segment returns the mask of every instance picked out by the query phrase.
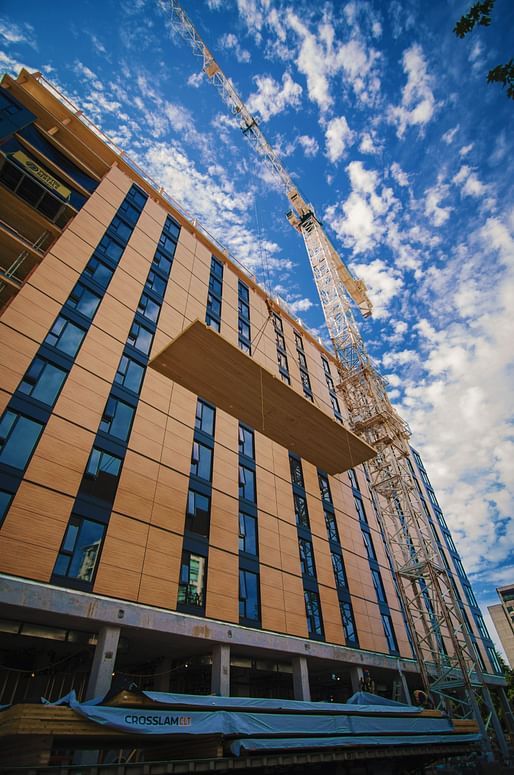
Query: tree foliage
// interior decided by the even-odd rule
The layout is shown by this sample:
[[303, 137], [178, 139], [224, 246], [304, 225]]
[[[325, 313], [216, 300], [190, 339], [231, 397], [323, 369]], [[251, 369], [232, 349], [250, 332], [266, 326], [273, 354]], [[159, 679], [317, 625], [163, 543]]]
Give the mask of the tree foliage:
[[[495, 0], [484, 0], [484, 2], [478, 2], [474, 3], [466, 14], [462, 16], [456, 24], [453, 30], [457, 37], [463, 38], [474, 29], [475, 25], [484, 26], [490, 26], [492, 19], [492, 12], [495, 4]], [[514, 100], [514, 59], [510, 59], [507, 63], [498, 65], [489, 71], [487, 78], [487, 83], [501, 83], [507, 90], [507, 96]]]

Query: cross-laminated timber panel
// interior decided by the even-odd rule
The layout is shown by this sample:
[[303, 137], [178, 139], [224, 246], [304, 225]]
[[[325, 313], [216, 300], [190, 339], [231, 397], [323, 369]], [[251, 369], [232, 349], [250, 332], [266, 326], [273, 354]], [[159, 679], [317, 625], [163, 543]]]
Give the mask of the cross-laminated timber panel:
[[341, 473], [375, 456], [374, 449], [341, 424], [332, 419], [314, 405], [202, 322], [196, 320], [177, 337], [149, 363], [152, 368], [228, 413], [330, 474]]

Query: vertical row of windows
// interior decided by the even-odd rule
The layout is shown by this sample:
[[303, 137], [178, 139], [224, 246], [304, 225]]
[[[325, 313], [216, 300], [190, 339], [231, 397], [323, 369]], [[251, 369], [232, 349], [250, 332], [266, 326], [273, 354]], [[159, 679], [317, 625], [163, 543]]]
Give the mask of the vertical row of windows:
[[206, 324], [214, 329], [215, 331], [220, 332], [221, 328], [221, 315], [222, 301], [223, 279], [223, 264], [212, 255], [208, 292], [206, 314]]
[[238, 282], [238, 342], [240, 349], [251, 356], [251, 330], [250, 315], [249, 292], [249, 287], [240, 280]]
[[311, 384], [307, 366], [307, 362], [302, 337], [298, 332], [294, 331], [294, 332], [298, 363], [300, 372], [300, 377], [304, 394], [305, 397], [313, 401], [313, 396]]
[[194, 432], [190, 468], [189, 487], [186, 506], [185, 529], [177, 601], [177, 609], [204, 614], [208, 558], [208, 539], [209, 535], [212, 491], [212, 478], [216, 408], [199, 398], [196, 407]]
[[291, 382], [290, 377], [288, 363], [286, 347], [283, 328], [283, 324], [282, 320], [278, 314], [273, 312], [272, 314], [272, 318], [275, 335], [278, 367], [280, 375], [283, 381], [290, 385]]
[[260, 581], [258, 551], [258, 537], [256, 491], [255, 440], [253, 430], [240, 422], [238, 447], [239, 455], [239, 617], [240, 623], [252, 626], [260, 626], [261, 617], [260, 606]]
[[343, 629], [345, 635], [346, 645], [358, 647], [358, 638], [344, 563], [343, 555], [328, 478], [324, 473], [318, 471], [318, 479], [331, 555], [332, 564], [338, 597]]
[[[428, 520], [438, 548], [446, 569], [469, 635], [474, 645], [477, 656], [483, 670], [486, 670], [480, 650], [476, 642], [476, 637], [472, 628], [462, 599], [453, 575], [455, 571], [463, 589], [477, 628], [494, 670], [501, 675], [501, 667], [498, 662], [494, 646], [486, 627], [481, 612], [449, 529], [445, 520], [420, 456], [413, 448], [412, 454], [437, 520], [446, 545], [446, 550], [441, 543], [424, 496], [423, 491], [418, 481], [414, 468], [409, 460], [410, 472], [416, 484], [424, 512]], [[447, 551], [452, 561], [455, 570], [453, 573], [446, 556]]]
[[348, 473], [353, 492], [355, 505], [358, 516], [364, 543], [368, 559], [373, 584], [382, 621], [384, 632], [390, 653], [398, 654], [398, 646], [388, 603], [380, 571], [380, 567], [378, 563], [368, 522], [357, 477], [354, 470], [350, 469]]
[[313, 547], [305, 488], [301, 460], [290, 452], [289, 458], [292, 488], [295, 507], [299, 552], [302, 576], [308, 633], [310, 638], [324, 640], [324, 633]]
[[[179, 226], [172, 218], [168, 216], [134, 317], [102, 415], [90, 455], [74, 504], [73, 509], [53, 571], [52, 583], [86, 589], [91, 588], [111, 513], [127, 448], [130, 433], [137, 408], [150, 348], [156, 331], [159, 316], [169, 278]], [[144, 341], [134, 342], [133, 332], [136, 325], [147, 333]], [[147, 319], [145, 314], [150, 301], [156, 306], [151, 319]], [[123, 209], [131, 221], [135, 218], [132, 205]], [[167, 260], [159, 268], [160, 256]], [[141, 300], [147, 300], [146, 304], [141, 304]], [[167, 244], [162, 247], [163, 239]]]
[[342, 416], [334, 382], [332, 377], [329, 363], [326, 357], [322, 355], [321, 358], [326, 382], [332, 407], [336, 419], [342, 421]]
[[0, 423], [0, 492], [8, 492], [10, 500], [15, 494], [28, 464], [81, 346], [147, 199], [147, 195], [134, 185], [128, 193], [84, 269], [12, 397]]

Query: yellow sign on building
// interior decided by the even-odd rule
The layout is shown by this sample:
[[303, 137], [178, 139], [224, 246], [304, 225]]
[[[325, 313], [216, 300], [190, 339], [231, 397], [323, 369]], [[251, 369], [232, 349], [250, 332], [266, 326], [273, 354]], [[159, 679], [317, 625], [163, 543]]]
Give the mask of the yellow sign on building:
[[56, 193], [64, 199], [68, 200], [71, 195], [71, 190], [62, 184], [45, 169], [24, 153], [19, 150], [10, 155], [32, 175], [38, 179], [42, 184]]

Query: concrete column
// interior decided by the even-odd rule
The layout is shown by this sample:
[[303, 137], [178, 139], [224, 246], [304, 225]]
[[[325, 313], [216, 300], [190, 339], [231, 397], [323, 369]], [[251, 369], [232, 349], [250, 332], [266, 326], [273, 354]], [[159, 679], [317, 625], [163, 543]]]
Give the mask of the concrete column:
[[410, 694], [406, 678], [401, 668], [399, 661], [398, 662], [398, 669], [399, 677], [401, 682], [403, 695], [403, 701], [407, 704], [411, 704]]
[[292, 658], [293, 676], [293, 682], [294, 696], [295, 700], [310, 701], [311, 699], [307, 658], [304, 656], [297, 656]]
[[86, 699], [91, 699], [98, 696], [103, 696], [110, 690], [112, 679], [112, 673], [114, 669], [120, 633], [120, 628], [112, 626], [105, 626], [100, 631], [98, 635], [98, 642], [96, 647], [86, 693]]
[[362, 690], [361, 686], [364, 676], [362, 667], [357, 666], [350, 668], [350, 677], [352, 692], [354, 693], [358, 692]]
[[156, 673], [154, 680], [154, 690], [160, 692], [169, 692], [170, 686], [171, 658], [164, 657], [157, 662]]
[[230, 696], [230, 646], [227, 644], [217, 644], [214, 648], [212, 654], [211, 687], [211, 693], [218, 696]]

